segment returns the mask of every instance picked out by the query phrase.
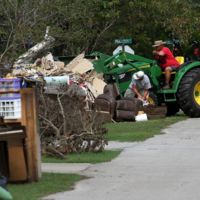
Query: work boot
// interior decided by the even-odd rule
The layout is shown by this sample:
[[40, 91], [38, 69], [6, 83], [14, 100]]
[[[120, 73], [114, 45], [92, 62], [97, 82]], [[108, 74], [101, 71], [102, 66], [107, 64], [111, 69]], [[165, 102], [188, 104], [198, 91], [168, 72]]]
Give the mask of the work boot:
[[170, 85], [166, 84], [167, 85], [163, 86], [163, 89], [170, 89]]

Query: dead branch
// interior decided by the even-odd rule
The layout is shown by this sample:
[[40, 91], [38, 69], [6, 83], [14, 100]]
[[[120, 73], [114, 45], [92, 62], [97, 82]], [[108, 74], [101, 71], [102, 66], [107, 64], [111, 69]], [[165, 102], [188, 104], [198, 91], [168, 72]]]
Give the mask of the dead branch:
[[[86, 99], [78, 85], [72, 85], [65, 91], [61, 92], [53, 97], [46, 94], [40, 95], [41, 101], [40, 107], [39, 112], [40, 111], [41, 124], [42, 142], [44, 148], [48, 147], [52, 147], [63, 154], [74, 152], [95, 151], [102, 151], [104, 148], [107, 142], [105, 138], [105, 134], [106, 132], [102, 125], [103, 124], [102, 119], [98, 118], [98, 113], [94, 110], [89, 112], [86, 108]], [[45, 102], [48, 106], [46, 111], [45, 110], [46, 108], [41, 104]], [[44, 116], [45, 111], [47, 116]]]
[[66, 119], [66, 117], [62, 103], [60, 99], [60, 96], [58, 92], [57, 96], [57, 100], [60, 108], [61, 114], [63, 118], [63, 130], [64, 134], [67, 134]]
[[46, 147], [45, 151], [47, 152], [44, 152], [48, 155], [54, 156], [58, 157], [62, 159], [66, 159], [66, 156], [62, 153], [53, 147], [51, 146], [47, 146], [49, 147]]
[[58, 138], [60, 136], [60, 132], [58, 128], [51, 122], [53, 121], [48, 120], [48, 119], [41, 115], [38, 116], [40, 117], [45, 121], [55, 130], [56, 134], [55, 134]]

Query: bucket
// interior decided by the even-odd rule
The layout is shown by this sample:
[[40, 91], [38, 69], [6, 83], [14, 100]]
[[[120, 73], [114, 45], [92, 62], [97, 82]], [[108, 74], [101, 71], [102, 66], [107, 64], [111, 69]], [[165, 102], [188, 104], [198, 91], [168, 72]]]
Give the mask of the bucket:
[[144, 114], [139, 114], [135, 117], [135, 121], [147, 121], [148, 120], [147, 115], [146, 113], [142, 113]]

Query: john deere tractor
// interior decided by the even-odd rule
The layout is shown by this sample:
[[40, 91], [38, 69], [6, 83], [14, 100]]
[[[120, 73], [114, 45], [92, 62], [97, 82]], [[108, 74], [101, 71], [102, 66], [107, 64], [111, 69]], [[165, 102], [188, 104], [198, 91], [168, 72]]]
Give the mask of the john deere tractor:
[[185, 114], [191, 117], [200, 117], [200, 61], [188, 62], [181, 65], [177, 72], [173, 72], [172, 80], [170, 89], [162, 89], [164, 82], [164, 75], [161, 69], [157, 64], [155, 60], [148, 59], [141, 56], [131, 54], [126, 52], [122, 50], [115, 55], [111, 56], [97, 52], [94, 52], [93, 55], [96, 59], [93, 63], [96, 71], [104, 74], [104, 77], [107, 82], [116, 82], [121, 94], [123, 96], [130, 83], [133, 74], [137, 71], [143, 70], [148, 76], [152, 84], [152, 90], [149, 99], [150, 103], [158, 105], [165, 103], [167, 107], [168, 111], [168, 115], [172, 115], [179, 111], [181, 108]]

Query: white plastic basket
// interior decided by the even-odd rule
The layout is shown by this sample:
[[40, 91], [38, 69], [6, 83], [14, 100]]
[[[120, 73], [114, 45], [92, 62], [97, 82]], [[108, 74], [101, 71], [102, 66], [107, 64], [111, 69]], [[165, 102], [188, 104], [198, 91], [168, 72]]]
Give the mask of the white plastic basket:
[[135, 120], [138, 121], [147, 121], [148, 119], [147, 114], [143, 113], [145, 114], [140, 114], [135, 117]]
[[12, 99], [10, 100], [0, 100], [0, 116], [3, 116], [5, 120], [6, 119], [17, 119], [21, 118], [21, 99]]

